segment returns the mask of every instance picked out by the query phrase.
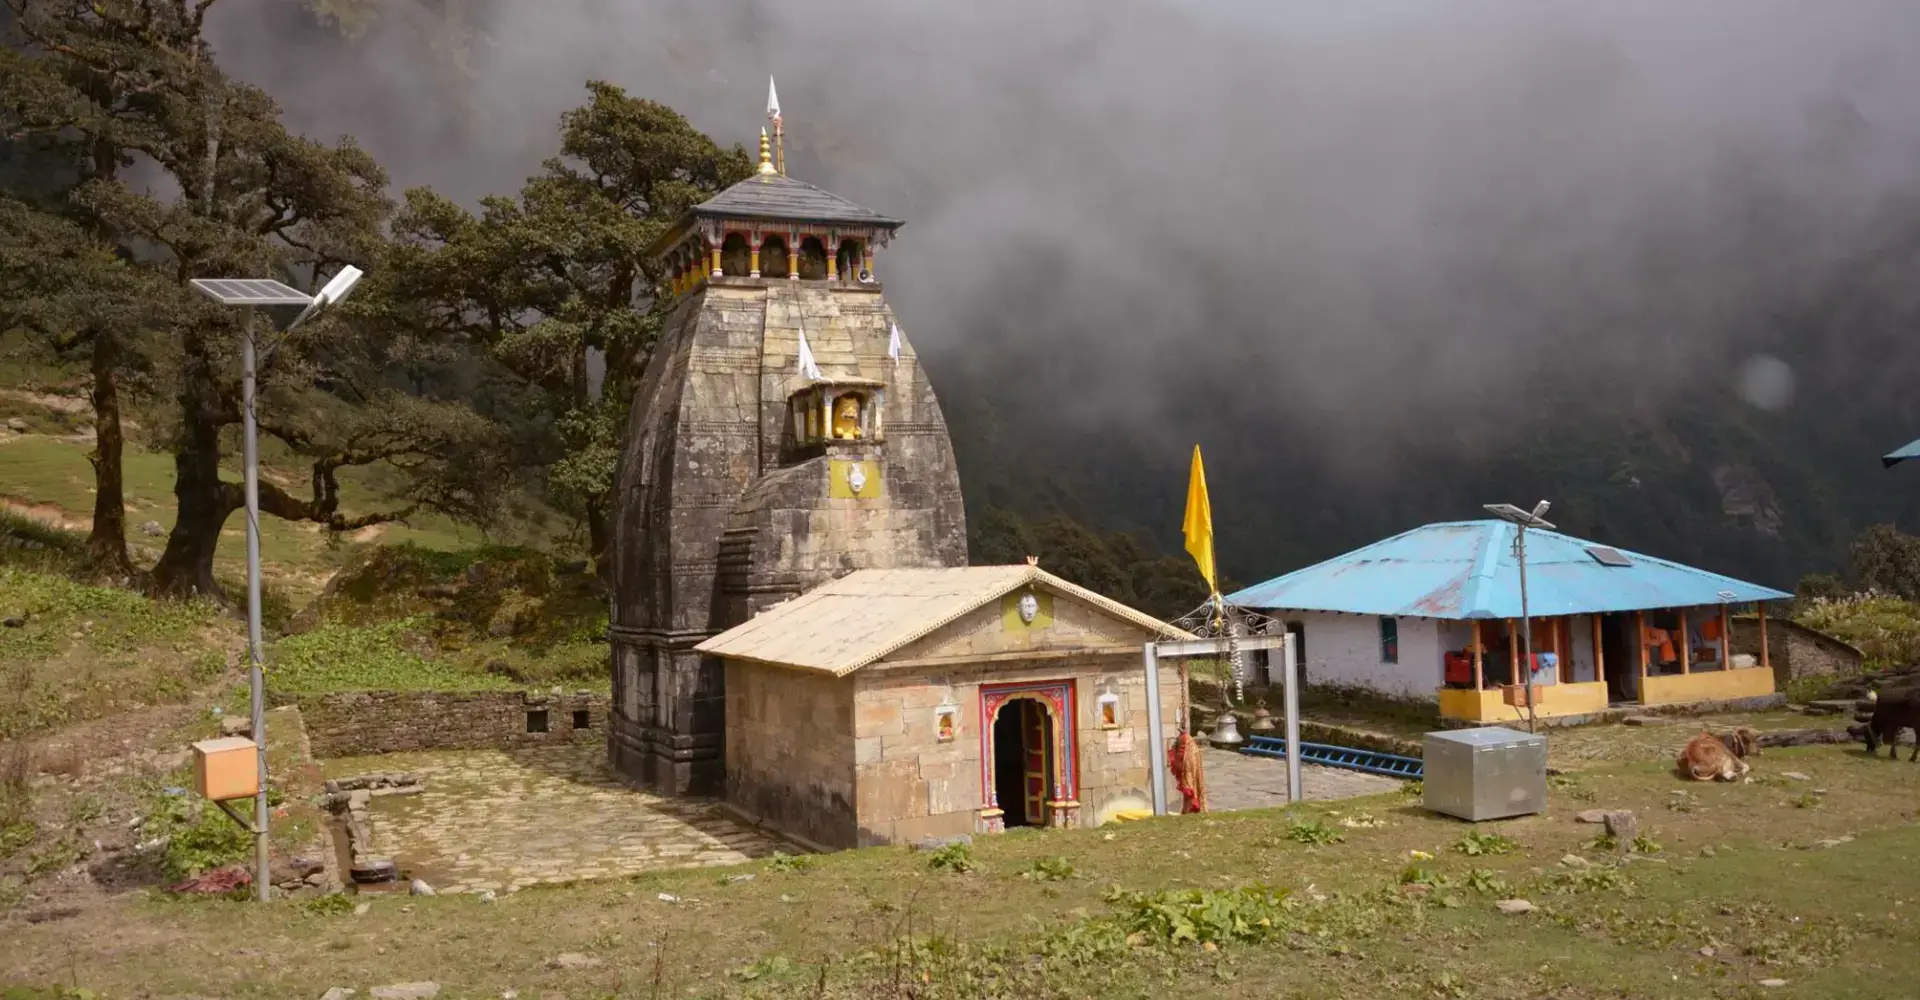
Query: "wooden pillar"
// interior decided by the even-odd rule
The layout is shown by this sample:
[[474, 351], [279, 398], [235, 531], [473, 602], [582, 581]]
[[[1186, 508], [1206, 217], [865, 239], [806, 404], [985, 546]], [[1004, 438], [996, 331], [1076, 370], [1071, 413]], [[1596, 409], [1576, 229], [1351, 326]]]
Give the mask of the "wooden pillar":
[[716, 242], [711, 247], [711, 277], [717, 277], [723, 276], [722, 251], [722, 245]]
[[1474, 670], [1474, 687], [1476, 691], [1484, 690], [1483, 657], [1481, 621], [1476, 619], [1471, 621], [1473, 666]]
[[1572, 679], [1572, 658], [1571, 654], [1573, 646], [1570, 619], [1564, 617], [1556, 620], [1556, 653], [1558, 657], [1558, 678], [1561, 683], [1570, 683]]
[[1636, 631], [1636, 643], [1639, 649], [1639, 684], [1637, 696], [1640, 701], [1645, 702], [1645, 682], [1647, 678], [1650, 651], [1648, 645], [1644, 619], [1644, 612], [1637, 610], [1634, 614], [1634, 623]]
[[826, 254], [827, 276], [828, 281], [837, 281], [839, 277], [837, 268], [839, 247], [837, 234], [830, 234], [829, 238], [834, 242], [830, 247], [823, 244]]
[[750, 266], [749, 277], [756, 278], [761, 277], [760, 260], [761, 241], [757, 233], [750, 240]]
[[1771, 669], [1768, 648], [1768, 640], [1764, 601], [1756, 602], [1756, 608], [1758, 615], [1760, 659], [1760, 667]]
[[1520, 669], [1520, 655], [1518, 647], [1519, 637], [1519, 632], [1514, 619], [1506, 619], [1507, 638], [1510, 654], [1510, 665], [1509, 684], [1519, 684], [1525, 682], [1525, 678]]
[[1690, 634], [1686, 609], [1678, 609], [1679, 633], [1679, 652], [1681, 675], [1690, 674], [1691, 649]]
[[798, 269], [802, 256], [802, 234], [796, 231], [790, 231], [786, 242], [785, 253], [789, 280], [799, 281]]
[[1602, 630], [1601, 615], [1595, 614], [1590, 617], [1592, 635], [1594, 662], [1594, 680], [1598, 682], [1605, 682], [1604, 661], [1604, 652], [1602, 640]]
[[1732, 668], [1731, 659], [1731, 621], [1730, 608], [1723, 604], [1720, 610], [1719, 664], [1721, 670], [1728, 670]]

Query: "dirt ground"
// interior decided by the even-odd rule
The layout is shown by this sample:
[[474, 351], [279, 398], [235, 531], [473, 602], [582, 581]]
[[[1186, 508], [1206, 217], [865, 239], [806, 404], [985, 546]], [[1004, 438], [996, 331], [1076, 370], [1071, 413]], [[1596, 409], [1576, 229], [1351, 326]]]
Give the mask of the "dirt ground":
[[[176, 902], [138, 891], [102, 899], [60, 919], [0, 926], [0, 982], [44, 986], [71, 981], [109, 997], [318, 997], [325, 989], [435, 980], [443, 997], [554, 996], [1161, 996], [1199, 992], [1225, 996], [1342, 997], [1360, 995], [1597, 1000], [1602, 997], [1908, 997], [1919, 974], [1920, 765], [1867, 758], [1858, 747], [1824, 746], [1763, 752], [1749, 784], [1682, 784], [1661, 761], [1604, 761], [1554, 781], [1547, 814], [1473, 827], [1424, 812], [1408, 794], [981, 839], [957, 859], [886, 848], [534, 889], [482, 903], [476, 895], [372, 898], [365, 912], [318, 902]], [[1161, 933], [1238, 905], [1261, 885], [1291, 894], [1268, 915], [1288, 931], [1263, 935], [1257, 923], [1204, 945]], [[1634, 810], [1641, 840], [1609, 845], [1575, 814], [1597, 808]], [[1507, 897], [1528, 899], [1533, 912], [1509, 917], [1492, 905]]]

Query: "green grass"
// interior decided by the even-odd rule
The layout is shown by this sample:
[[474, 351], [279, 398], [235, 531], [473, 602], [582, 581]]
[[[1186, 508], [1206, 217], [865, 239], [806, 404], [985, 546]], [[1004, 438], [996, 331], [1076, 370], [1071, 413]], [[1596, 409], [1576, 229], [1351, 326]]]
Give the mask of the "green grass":
[[[459, 525], [440, 515], [423, 514], [404, 524], [389, 524], [347, 540], [322, 530], [319, 525], [261, 517], [261, 541], [266, 581], [300, 604], [318, 594], [331, 574], [376, 540], [383, 544], [406, 543], [428, 550], [455, 551], [489, 545], [488, 537], [475, 528]], [[92, 514], [94, 478], [85, 443], [37, 435], [15, 437], [0, 444], [0, 497], [23, 504], [55, 506], [73, 521], [86, 521]], [[128, 542], [136, 564], [150, 567], [158, 558], [174, 520], [172, 456], [128, 446], [122, 459]], [[244, 522], [236, 515], [224, 525], [215, 575], [238, 581], [245, 571]], [[349, 514], [380, 508], [384, 503], [369, 484], [380, 476], [366, 469], [342, 473], [342, 509]], [[299, 497], [307, 491], [307, 471], [295, 464], [273, 464], [271, 455], [263, 459], [263, 474]], [[529, 542], [551, 543], [554, 527], [550, 515], [540, 512], [523, 532]], [[237, 482], [242, 476], [236, 456], [226, 463], [226, 473]], [[139, 529], [150, 521], [158, 524], [163, 534], [152, 537]]]
[[210, 603], [200, 602], [156, 602], [126, 590], [76, 583], [62, 576], [0, 565], [0, 618], [24, 619], [21, 627], [0, 627], [0, 674], [6, 690], [0, 692], [0, 738], [38, 731], [143, 705], [178, 700], [219, 678], [227, 661], [219, 646], [237, 638], [237, 632]]
[[[1668, 849], [1655, 857], [1589, 851], [1571, 814], [1586, 805], [1555, 800], [1548, 815], [1468, 827], [1387, 797], [1269, 811], [1160, 819], [1090, 830], [1018, 832], [975, 840], [963, 865], [933, 867], [930, 855], [891, 847], [820, 856], [807, 865], [761, 862], [756, 880], [732, 882], [705, 868], [523, 892], [486, 904], [470, 896], [373, 900], [369, 914], [289, 903], [178, 905], [127, 899], [55, 924], [19, 924], [0, 958], [0, 982], [65, 983], [70, 962], [80, 985], [109, 997], [152, 995], [280, 996], [433, 978], [447, 995], [781, 997], [1100, 997], [1104, 1000], [1194, 995], [1330, 998], [1385, 996], [1534, 1000], [1908, 997], [1920, 967], [1912, 942], [1920, 915], [1920, 769], [1868, 759], [1850, 747], [1768, 751], [1757, 767], [1806, 771], [1829, 794], [1822, 810], [1796, 810], [1769, 784], [1691, 785], [1700, 807], [1685, 814], [1658, 809], [1677, 783], [1660, 764], [1614, 764], [1582, 775], [1607, 808], [1632, 808]], [[1382, 820], [1336, 844], [1292, 842], [1284, 833], [1299, 821], [1330, 822], [1359, 808]], [[1448, 848], [1471, 830], [1511, 841], [1507, 852], [1474, 857]], [[565, 951], [601, 959], [592, 969], [556, 969], [550, 959]], [[1508, 917], [1492, 905], [1511, 896], [1531, 901], [1534, 913]]]
[[269, 657], [269, 683], [273, 691], [292, 694], [363, 690], [423, 691], [428, 690], [507, 690], [519, 686], [507, 677], [493, 675], [461, 663], [423, 657], [410, 646], [423, 644], [431, 623], [429, 619], [416, 617], [370, 626], [327, 625], [277, 641]]

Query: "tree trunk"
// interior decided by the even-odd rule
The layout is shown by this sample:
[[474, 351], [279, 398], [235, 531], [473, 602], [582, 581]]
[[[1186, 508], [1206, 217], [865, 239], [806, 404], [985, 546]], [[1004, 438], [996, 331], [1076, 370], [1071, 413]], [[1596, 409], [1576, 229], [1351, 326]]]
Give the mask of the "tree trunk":
[[589, 536], [589, 559], [596, 573], [605, 584], [612, 585], [612, 521], [607, 509], [609, 499], [603, 495], [588, 498], [586, 505], [586, 519]]
[[202, 595], [225, 601], [225, 595], [213, 576], [213, 562], [225, 520], [244, 503], [240, 490], [220, 479], [220, 431], [223, 424], [219, 387], [211, 372], [203, 332], [190, 329], [183, 338], [185, 359], [180, 396], [182, 427], [175, 448], [177, 517], [164, 552], [153, 570], [151, 589], [156, 596], [183, 597]]
[[123, 478], [123, 455], [124, 445], [116, 372], [119, 362], [119, 345], [115, 333], [98, 329], [92, 339], [90, 396], [94, 413], [96, 447], [88, 456], [94, 471], [96, 484], [92, 526], [87, 545], [88, 561], [97, 573], [128, 579], [133, 573], [126, 542]]

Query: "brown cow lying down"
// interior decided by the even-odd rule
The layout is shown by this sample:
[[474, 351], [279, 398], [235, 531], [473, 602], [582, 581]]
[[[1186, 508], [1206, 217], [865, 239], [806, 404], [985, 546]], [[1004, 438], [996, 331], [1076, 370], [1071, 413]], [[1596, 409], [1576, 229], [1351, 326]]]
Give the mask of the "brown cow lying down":
[[1757, 736], [1752, 729], [1741, 728], [1723, 737], [1717, 737], [1704, 730], [1687, 744], [1677, 762], [1677, 769], [1681, 776], [1695, 780], [1710, 780], [1733, 781], [1745, 776], [1751, 770], [1744, 758], [1757, 752]]

